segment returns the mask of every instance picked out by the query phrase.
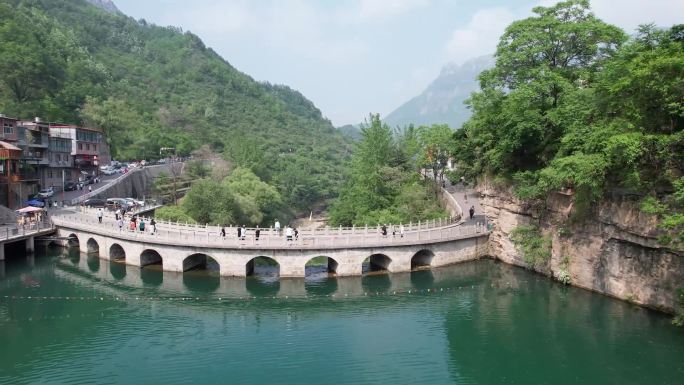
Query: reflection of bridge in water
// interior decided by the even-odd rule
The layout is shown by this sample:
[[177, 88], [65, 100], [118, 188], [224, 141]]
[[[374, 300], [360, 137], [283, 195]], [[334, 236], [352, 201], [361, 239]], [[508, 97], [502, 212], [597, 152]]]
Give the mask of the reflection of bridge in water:
[[387, 274], [346, 277], [310, 276], [306, 278], [279, 280], [268, 277], [252, 277], [246, 278], [222, 277], [197, 271], [190, 271], [182, 273], [163, 271], [155, 267], [137, 267], [82, 254], [76, 252], [59, 260], [54, 273], [63, 279], [73, 282], [83, 287], [97, 286], [96, 291], [107, 296], [125, 298], [138, 296], [151, 298], [183, 297], [222, 298], [228, 299], [271, 296], [297, 298], [335, 295], [341, 298], [352, 297], [362, 297], [367, 294], [401, 292], [409, 290], [421, 290], [447, 286], [451, 287], [468, 286], [479, 283], [472, 280], [472, 276], [478, 276], [467, 272], [479, 266], [459, 266], [457, 276], [454, 272], [456, 268], [431, 269], [397, 274]]
[[[305, 277], [312, 269], [312, 262], [320, 269], [340, 276], [361, 275], [370, 270], [384, 270], [394, 273], [411, 271], [417, 268], [442, 266], [478, 258], [487, 254], [488, 231], [484, 216], [463, 223], [449, 218], [389, 227], [384, 235], [379, 227], [306, 229], [300, 229], [297, 239], [289, 240], [273, 228], [247, 229], [247, 237], [237, 238], [237, 228], [226, 228], [226, 235], [222, 237], [220, 226], [192, 225], [158, 221], [154, 232], [150, 231], [149, 221], [145, 232], [120, 229], [112, 216], [108, 213], [100, 224], [93, 211], [70, 211], [64, 210], [53, 215], [52, 219], [60, 236], [74, 239], [82, 252], [96, 253], [102, 258], [136, 266], [158, 265], [160, 270], [178, 272], [199, 269], [215, 269], [223, 276], [250, 276], [264, 269], [262, 263], [268, 264], [278, 277]], [[459, 216], [460, 207], [453, 195], [447, 193], [451, 206]]]

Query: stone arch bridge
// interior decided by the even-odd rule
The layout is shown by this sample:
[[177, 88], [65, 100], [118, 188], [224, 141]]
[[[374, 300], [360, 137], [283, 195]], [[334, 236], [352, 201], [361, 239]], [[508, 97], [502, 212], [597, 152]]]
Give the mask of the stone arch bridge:
[[220, 236], [220, 228], [213, 226], [198, 226], [164, 222], [157, 224], [157, 232], [120, 230], [112, 217], [105, 217], [101, 224], [92, 213], [65, 212], [54, 215], [52, 219], [59, 236], [71, 238], [78, 242], [81, 252], [98, 253], [101, 258], [141, 267], [156, 264], [166, 271], [180, 272], [210, 266], [219, 270], [222, 276], [251, 276], [256, 260], [269, 259], [278, 265], [280, 277], [305, 277], [307, 263], [318, 257], [316, 261], [325, 263], [329, 272], [342, 276], [363, 274], [364, 266], [391, 272], [406, 272], [419, 267], [442, 266], [479, 258], [486, 255], [488, 234], [485, 224], [478, 222], [463, 224], [448, 220], [406, 225], [402, 236], [398, 227], [390, 229], [385, 237], [378, 228], [305, 229], [300, 231], [298, 239], [289, 241], [272, 229], [260, 229], [259, 240], [255, 236], [255, 229], [249, 229], [244, 240], [238, 239], [236, 228], [228, 228], [226, 237]]

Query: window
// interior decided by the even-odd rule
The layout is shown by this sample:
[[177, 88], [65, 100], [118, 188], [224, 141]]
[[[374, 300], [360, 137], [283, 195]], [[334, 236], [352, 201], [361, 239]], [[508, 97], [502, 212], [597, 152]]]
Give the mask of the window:
[[13, 126], [8, 123], [4, 123], [4, 133], [7, 134], [12, 134], [13, 132]]
[[97, 145], [93, 144], [93, 151], [97, 151]]
[[48, 170], [48, 178], [51, 179], [53, 178], [53, 172], [52, 170]]
[[81, 143], [78, 144], [78, 149], [81, 150], [83, 150], [83, 144]]

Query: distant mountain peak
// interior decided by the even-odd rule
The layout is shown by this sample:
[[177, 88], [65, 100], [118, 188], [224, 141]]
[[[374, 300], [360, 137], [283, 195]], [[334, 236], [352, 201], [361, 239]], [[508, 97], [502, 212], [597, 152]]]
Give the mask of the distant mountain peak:
[[478, 75], [481, 71], [490, 68], [494, 65], [494, 59], [491, 55], [487, 55], [467, 60], [463, 63], [449, 63], [443, 66], [438, 77], [419, 95], [408, 101], [386, 116], [383, 120], [391, 126], [405, 126], [409, 124], [419, 125], [447, 124], [454, 129], [458, 128], [470, 117], [470, 112], [463, 103], [469, 97], [471, 93], [479, 89]]
[[108, 12], [113, 13], [121, 13], [112, 0], [85, 0], [89, 3]]

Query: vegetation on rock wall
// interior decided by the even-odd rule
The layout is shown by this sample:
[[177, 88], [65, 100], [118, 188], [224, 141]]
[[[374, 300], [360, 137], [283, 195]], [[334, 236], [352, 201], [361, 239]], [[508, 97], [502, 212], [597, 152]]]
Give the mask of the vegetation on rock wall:
[[538, 226], [531, 225], [527, 226], [519, 226], [512, 230], [510, 234], [510, 238], [515, 245], [517, 250], [521, 253], [524, 261], [530, 266], [537, 267], [547, 262], [551, 256], [551, 238], [542, 234]]

